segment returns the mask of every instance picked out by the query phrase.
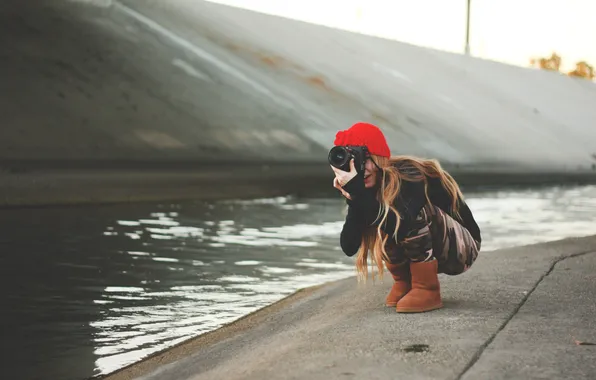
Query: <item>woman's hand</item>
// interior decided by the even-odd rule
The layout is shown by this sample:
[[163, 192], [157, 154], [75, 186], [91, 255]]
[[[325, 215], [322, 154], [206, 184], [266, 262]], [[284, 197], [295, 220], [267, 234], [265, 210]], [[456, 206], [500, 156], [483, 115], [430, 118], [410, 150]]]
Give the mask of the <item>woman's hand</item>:
[[340, 191], [342, 195], [346, 198], [350, 200], [352, 200], [352, 199], [349, 193], [346, 192], [339, 184], [337, 177], [335, 177], [333, 181], [333, 186]]
[[346, 192], [343, 188], [346, 184], [358, 174], [354, 162], [354, 158], [350, 162], [350, 173], [343, 170], [336, 168], [332, 166], [331, 167], [334, 172], [336, 176], [333, 181], [333, 186], [339, 190], [345, 198], [352, 200], [350, 194]]

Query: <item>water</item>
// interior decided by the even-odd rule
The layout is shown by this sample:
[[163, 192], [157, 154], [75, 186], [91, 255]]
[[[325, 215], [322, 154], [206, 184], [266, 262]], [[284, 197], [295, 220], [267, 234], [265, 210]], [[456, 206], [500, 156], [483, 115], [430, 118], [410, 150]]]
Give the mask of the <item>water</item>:
[[[343, 222], [343, 202], [338, 199], [309, 199], [278, 198], [265, 200], [47, 209], [3, 210], [0, 216], [2, 263], [1, 289], [4, 302], [2, 316], [4, 359], [3, 372], [11, 379], [82, 379], [111, 372], [159, 350], [216, 328], [275, 301], [301, 288], [354, 275], [353, 259], [345, 256], [338, 247], [338, 238]], [[467, 193], [468, 202], [483, 232], [483, 254], [495, 249], [569, 237], [595, 234], [596, 186], [554, 187], [526, 190]]]

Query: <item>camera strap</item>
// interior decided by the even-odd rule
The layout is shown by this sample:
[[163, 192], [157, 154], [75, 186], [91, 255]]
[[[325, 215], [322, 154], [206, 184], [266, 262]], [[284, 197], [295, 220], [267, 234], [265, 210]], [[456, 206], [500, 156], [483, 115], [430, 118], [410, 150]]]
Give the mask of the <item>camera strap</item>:
[[371, 155], [370, 157], [369, 155], [368, 159], [370, 159], [377, 168], [378, 170], [382, 172], [382, 170], [377, 164]]

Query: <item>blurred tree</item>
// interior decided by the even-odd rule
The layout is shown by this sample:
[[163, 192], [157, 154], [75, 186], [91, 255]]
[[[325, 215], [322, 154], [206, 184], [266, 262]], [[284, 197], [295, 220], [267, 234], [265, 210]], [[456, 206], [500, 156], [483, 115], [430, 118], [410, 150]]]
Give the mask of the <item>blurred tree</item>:
[[532, 58], [530, 61], [531, 65], [542, 69], [556, 71], [560, 71], [561, 61], [561, 57], [557, 54], [554, 51], [549, 58]]
[[569, 72], [568, 75], [570, 76], [579, 77], [587, 79], [592, 80], [595, 78], [595, 74], [593, 66], [589, 65], [587, 62], [583, 61], [576, 63], [576, 67], [575, 70]]
[[[530, 61], [531, 66], [546, 70], [561, 72], [561, 66], [562, 60], [560, 56], [555, 52], [553, 52], [550, 57], [531, 58]], [[577, 77], [593, 80], [596, 78], [596, 74], [593, 66], [584, 61], [576, 62], [576, 68], [573, 70], [567, 73], [568, 76]]]

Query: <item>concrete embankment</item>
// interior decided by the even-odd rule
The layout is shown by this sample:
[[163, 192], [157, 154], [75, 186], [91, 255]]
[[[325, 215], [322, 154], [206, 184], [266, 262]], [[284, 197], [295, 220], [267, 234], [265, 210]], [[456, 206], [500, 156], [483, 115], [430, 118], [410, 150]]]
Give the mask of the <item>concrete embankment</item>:
[[442, 293], [445, 308], [422, 314], [402, 315], [382, 305], [391, 281], [357, 286], [355, 277], [307, 289], [222, 328], [185, 343], [107, 377], [108, 380], [135, 379], [183, 380], [188, 379], [331, 379], [346, 378], [369, 379], [592, 379], [596, 369], [594, 358], [596, 351], [596, 301], [596, 237], [585, 237], [483, 253], [469, 272], [456, 277], [441, 276]]
[[[326, 164], [326, 155], [336, 132], [359, 120], [375, 122], [384, 130], [394, 153], [438, 158], [448, 168], [463, 175], [494, 174], [525, 176], [536, 172], [543, 177], [562, 175], [583, 179], [596, 173], [596, 86], [592, 83], [551, 73], [509, 66], [200, 1], [26, 1], [8, 0], [0, 11], [2, 88], [0, 142], [0, 198], [4, 204], [29, 204], [132, 200], [146, 176], [145, 198], [185, 198], [188, 193], [209, 197], [210, 191], [199, 191], [205, 182], [195, 178], [208, 176], [219, 164], [245, 164], [263, 189], [285, 177], [284, 170], [260, 176], [263, 166], [290, 163], [306, 181], [328, 181], [328, 176], [312, 166]], [[175, 180], [169, 172], [184, 172]]]

